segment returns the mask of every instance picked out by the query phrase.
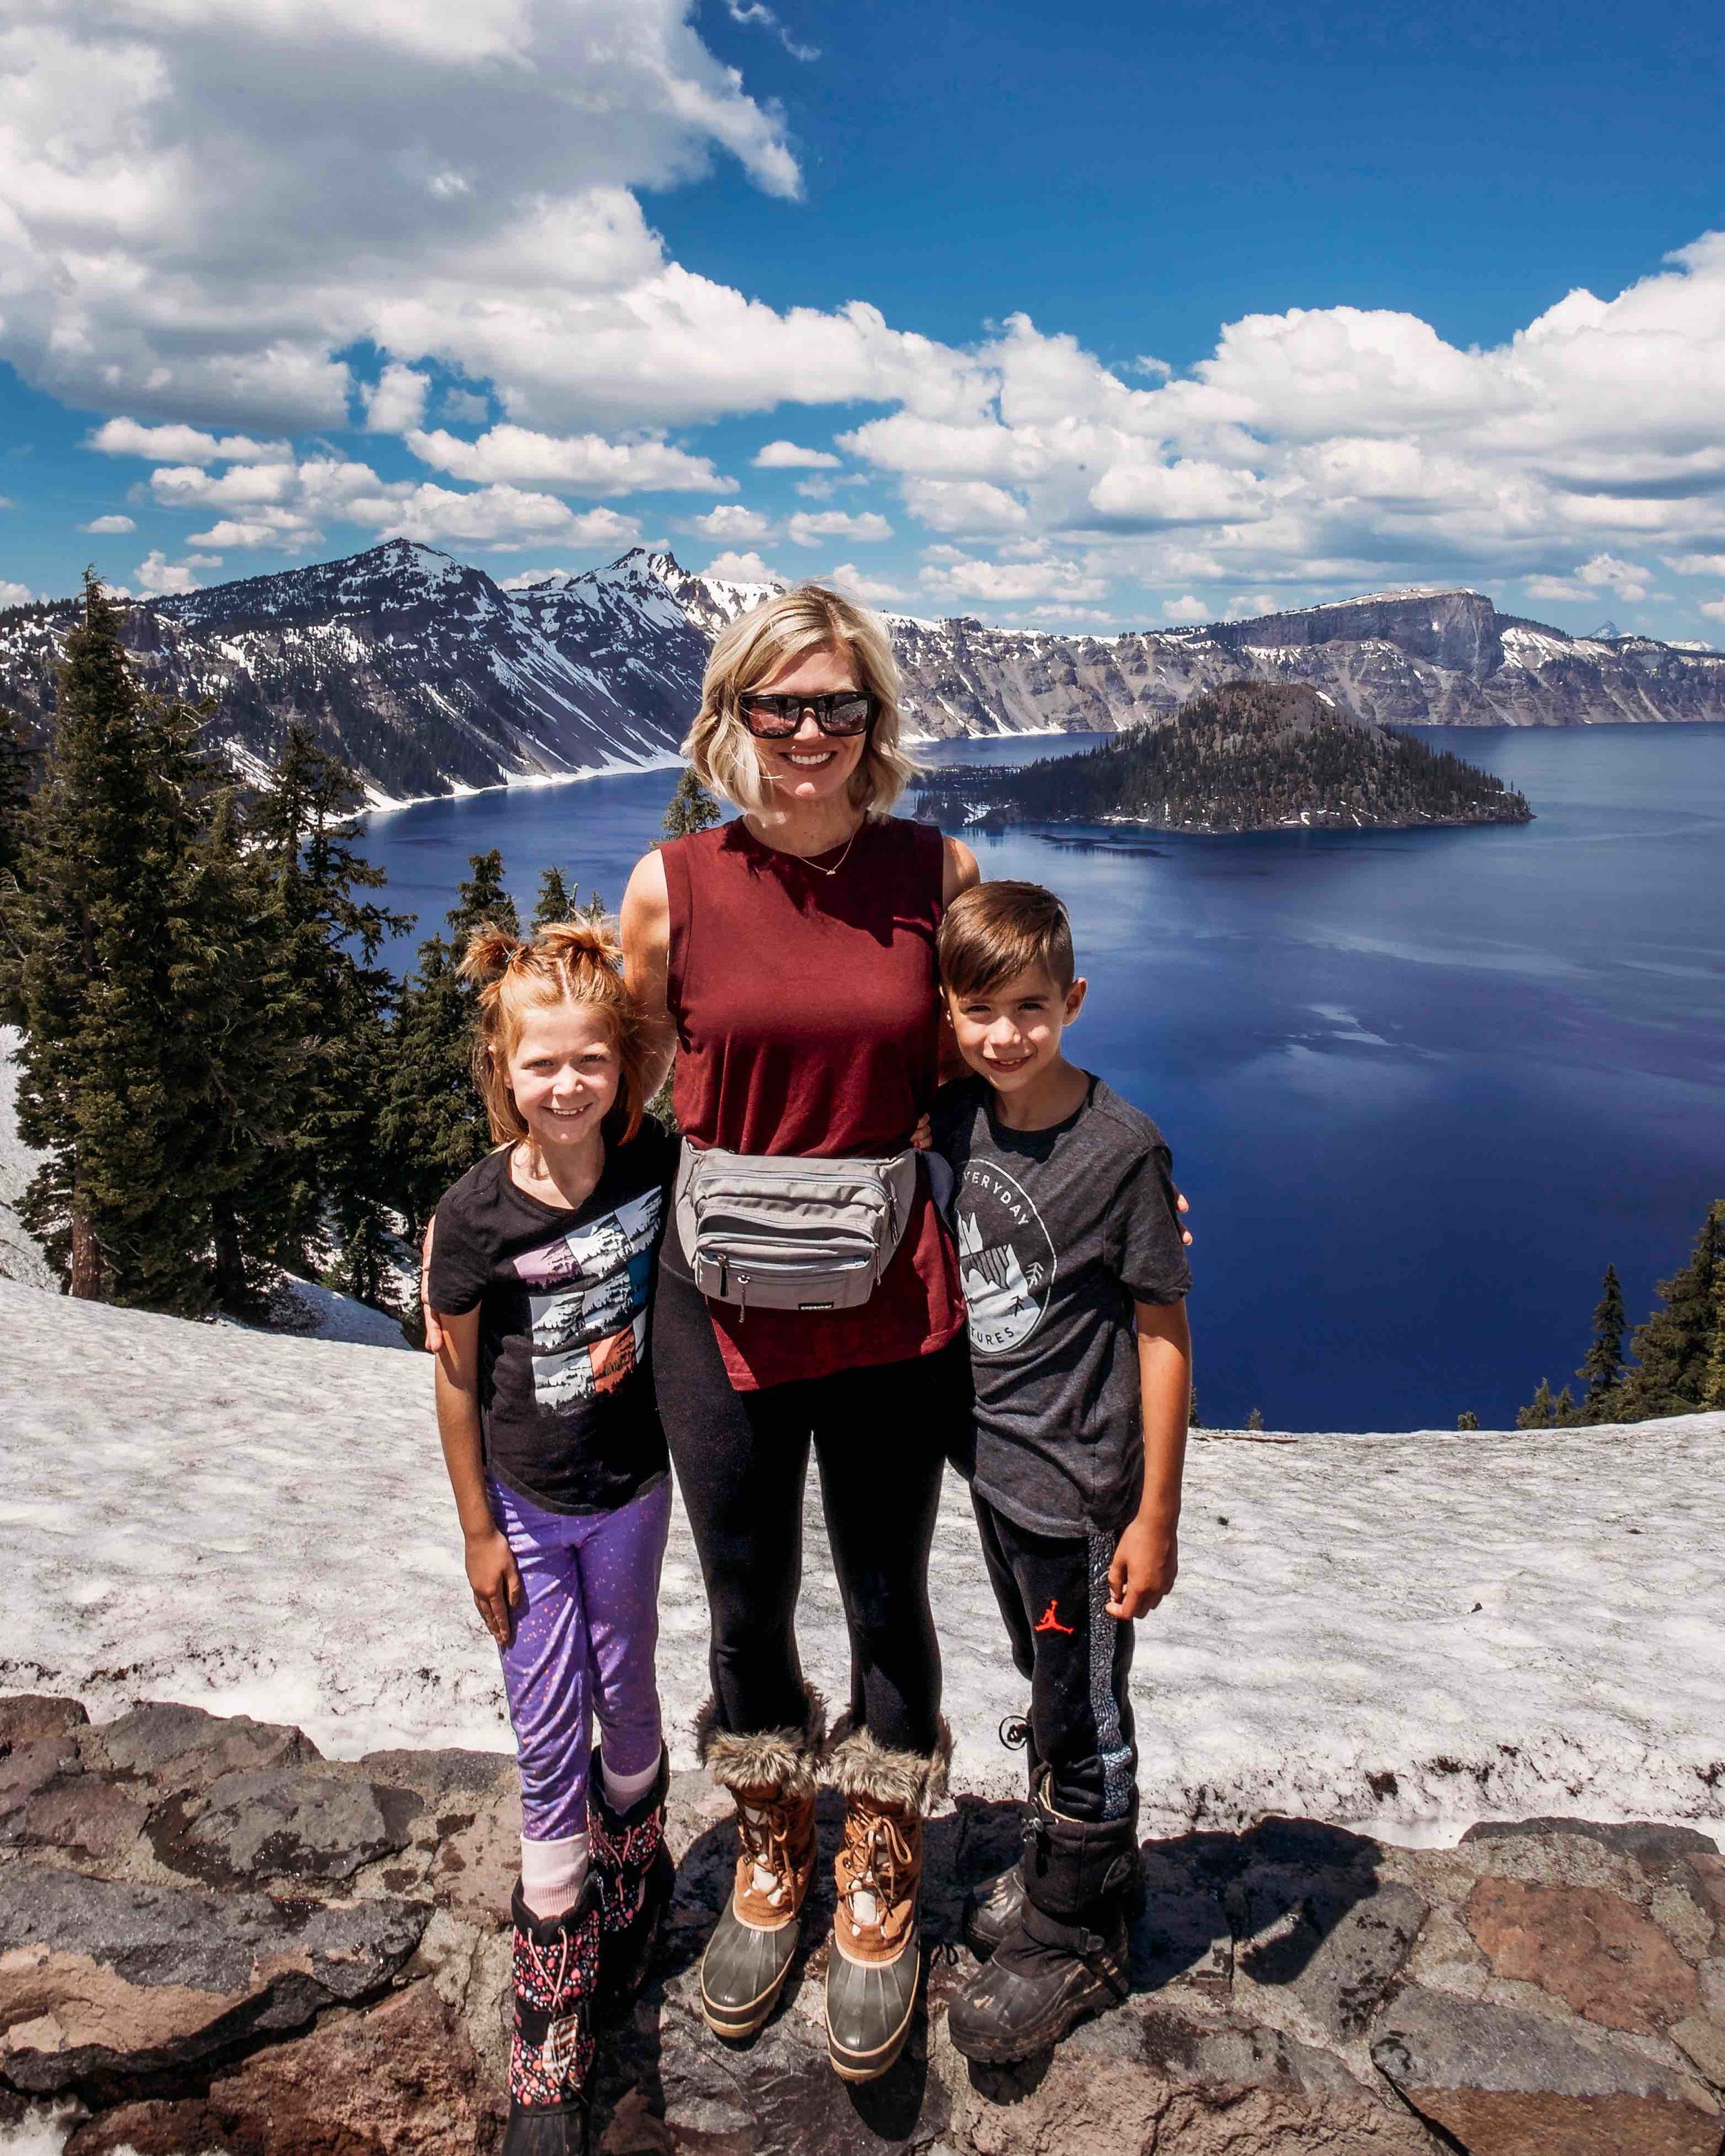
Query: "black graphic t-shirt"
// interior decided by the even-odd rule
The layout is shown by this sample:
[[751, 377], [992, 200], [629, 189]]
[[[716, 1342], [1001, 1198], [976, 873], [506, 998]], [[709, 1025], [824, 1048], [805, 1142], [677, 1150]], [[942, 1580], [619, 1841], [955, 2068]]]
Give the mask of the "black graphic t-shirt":
[[993, 1506], [1030, 1532], [1070, 1537], [1117, 1532], [1137, 1508], [1142, 1486], [1142, 1428], [1132, 1303], [1179, 1301], [1190, 1288], [1167, 1147], [1155, 1123], [1094, 1077], [1086, 1101], [1065, 1122], [1038, 1132], [1010, 1131], [994, 1119], [992, 1089], [973, 1075], [946, 1088], [933, 1109], [934, 1142], [956, 1173], [952, 1212], [967, 1305], [976, 1404], [971, 1445], [957, 1463]]
[[509, 1173], [510, 1147], [488, 1155], [451, 1188], [438, 1206], [429, 1284], [431, 1307], [452, 1316], [480, 1308], [480, 1401], [486, 1468], [511, 1491], [549, 1511], [571, 1515], [617, 1508], [666, 1476], [670, 1466], [649, 1364], [648, 1323], [653, 1281], [677, 1147], [661, 1126], [649, 1117], [629, 1143], [608, 1142], [601, 1179], [578, 1209], [552, 1207], [516, 1188]]

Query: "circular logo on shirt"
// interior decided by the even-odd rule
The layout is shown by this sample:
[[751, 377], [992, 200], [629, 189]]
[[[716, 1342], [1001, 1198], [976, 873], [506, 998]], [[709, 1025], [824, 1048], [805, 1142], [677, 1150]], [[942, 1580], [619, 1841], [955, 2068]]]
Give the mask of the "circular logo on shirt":
[[993, 1162], [972, 1158], [964, 1168], [954, 1208], [961, 1276], [968, 1307], [969, 1338], [973, 1353], [995, 1356], [1018, 1348], [1031, 1336], [1046, 1308], [1056, 1265], [1052, 1242], [1033, 1202], [1010, 1174]]

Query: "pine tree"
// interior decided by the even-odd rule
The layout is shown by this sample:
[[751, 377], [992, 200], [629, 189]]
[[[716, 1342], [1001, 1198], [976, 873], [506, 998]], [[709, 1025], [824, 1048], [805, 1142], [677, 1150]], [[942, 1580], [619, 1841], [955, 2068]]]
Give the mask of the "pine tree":
[[18, 965], [21, 954], [15, 912], [21, 896], [25, 819], [28, 803], [31, 757], [21, 726], [12, 711], [0, 707], [0, 1023], [17, 1024], [23, 1021]]
[[23, 1216], [64, 1272], [72, 1295], [198, 1314], [217, 1298], [214, 1205], [231, 1191], [234, 1170], [218, 1137], [229, 1096], [244, 1096], [244, 1060], [230, 1053], [237, 975], [249, 962], [244, 907], [234, 880], [234, 855], [216, 815], [221, 774], [195, 750], [198, 713], [141, 696], [131, 674], [116, 612], [93, 576], [86, 576], [82, 619], [69, 638], [49, 756], [22, 828], [23, 891], [7, 909], [18, 959], [18, 999], [25, 1029], [18, 1107], [20, 1136], [48, 1155], [27, 1194]]
[[1471, 1409], [1464, 1409], [1458, 1416], [1456, 1426], [1458, 1432], [1468, 1433], [1477, 1432], [1481, 1427], [1477, 1414]]
[[1531, 1405], [1518, 1410], [1516, 1426], [1522, 1430], [1544, 1430], [1553, 1427], [1556, 1409], [1556, 1404], [1547, 1379], [1542, 1378]]
[[459, 972], [461, 954], [474, 928], [489, 922], [519, 936], [519, 914], [503, 885], [501, 854], [495, 849], [470, 859], [471, 876], [459, 886], [458, 904], [445, 916], [450, 937], [434, 935], [421, 944], [416, 971], [402, 993], [392, 1037], [380, 1126], [391, 1198], [416, 1239], [444, 1191], [491, 1147], [487, 1120], [470, 1075], [478, 991]]
[[1255, 1406], [1249, 1412], [1245, 1425], [1246, 1430], [1255, 1433], [1263, 1431], [1265, 1425], [1261, 1409]]
[[302, 1271], [316, 1265], [318, 1248], [327, 1235], [336, 1241], [333, 1283], [368, 1301], [380, 1299], [385, 1283], [385, 1179], [379, 1129], [394, 980], [377, 961], [385, 941], [413, 924], [365, 895], [382, 888], [387, 875], [357, 854], [354, 813], [364, 798], [356, 776], [296, 721], [289, 726], [275, 770], [245, 818], [248, 860], [260, 884], [275, 1040], [286, 1053], [277, 1076], [274, 1176], [259, 1178], [249, 1195], [254, 1206], [275, 1212], [280, 1262]]
[[536, 934], [547, 926], [567, 921], [572, 917], [574, 902], [572, 889], [567, 885], [561, 870], [554, 864], [543, 871], [531, 926]]
[[1704, 1404], [1710, 1409], [1725, 1409], [1725, 1255], [1722, 1255], [1715, 1268], [1713, 1304], [1713, 1336], [1707, 1370]]
[[1623, 1345], [1626, 1314], [1619, 1278], [1613, 1265], [1608, 1264], [1603, 1278], [1601, 1296], [1593, 1315], [1593, 1344], [1577, 1377], [1585, 1388], [1582, 1403], [1583, 1412], [1590, 1420], [1611, 1420], [1608, 1401], [1624, 1379]]
[[1663, 1305], [1635, 1331], [1630, 1345], [1634, 1361], [1616, 1397], [1617, 1412], [1626, 1421], [1694, 1412], [1703, 1406], [1711, 1381], [1711, 1363], [1716, 1349], [1718, 1272], [1725, 1260], [1725, 1199], [1711, 1204], [1686, 1265], [1657, 1287]]
[[721, 808], [701, 782], [692, 766], [685, 766], [664, 816], [662, 828], [667, 836], [673, 839], [692, 835], [714, 825], [721, 819]]
[[13, 711], [0, 706], [0, 889], [15, 887], [21, 868], [24, 818], [28, 802], [32, 756], [19, 720]]

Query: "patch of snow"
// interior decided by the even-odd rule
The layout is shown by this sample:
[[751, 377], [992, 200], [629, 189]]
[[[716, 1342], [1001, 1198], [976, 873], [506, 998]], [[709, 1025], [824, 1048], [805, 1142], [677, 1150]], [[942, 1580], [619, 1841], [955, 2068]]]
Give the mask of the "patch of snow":
[[280, 1328], [297, 1337], [380, 1348], [412, 1350], [398, 1322], [379, 1309], [319, 1283], [286, 1274], [279, 1301], [290, 1306], [287, 1321]]
[[[1725, 1463], [1725, 1415], [1712, 1414], [1625, 1430], [1223, 1440], [1202, 1433], [1191, 1450], [1179, 1589], [1140, 1629], [1136, 1678], [1147, 1831], [1235, 1825], [1270, 1810], [1299, 1812], [1409, 1840], [1448, 1840], [1476, 1817], [1551, 1813], [1720, 1824], [1721, 1728], [1725, 1726], [1725, 1551], [1707, 1522]], [[0, 1686], [79, 1694], [102, 1717], [152, 1697], [297, 1722], [336, 1757], [394, 1744], [508, 1747], [496, 1659], [472, 1609], [433, 1419], [430, 1363], [372, 1348], [200, 1326], [67, 1301], [0, 1281], [8, 1351], [0, 1378], [0, 1506], [10, 1560], [0, 1578]], [[999, 1717], [1023, 1704], [960, 1485], [949, 1478], [937, 1529], [932, 1577], [960, 1785], [1003, 1798], [1017, 1791], [1023, 1765], [994, 1740]], [[697, 1561], [679, 1512], [665, 1573], [660, 1679], [676, 1762], [691, 1763], [691, 1720], [706, 1689], [707, 1625]], [[834, 1697], [849, 1690], [844, 1630], [813, 1491], [800, 1629], [809, 1675]]]
[[12, 1279], [40, 1290], [56, 1291], [59, 1285], [41, 1248], [20, 1222], [16, 1209], [42, 1158], [19, 1138], [15, 1119], [18, 1070], [15, 1059], [22, 1040], [18, 1028], [0, 1026], [0, 1278]]

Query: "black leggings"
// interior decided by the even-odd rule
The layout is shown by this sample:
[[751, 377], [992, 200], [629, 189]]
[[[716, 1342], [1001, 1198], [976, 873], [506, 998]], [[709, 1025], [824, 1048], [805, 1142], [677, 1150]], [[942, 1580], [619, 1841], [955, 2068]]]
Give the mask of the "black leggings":
[[968, 1346], [963, 1336], [932, 1355], [742, 1393], [730, 1384], [704, 1300], [687, 1279], [661, 1267], [653, 1310], [653, 1353], [659, 1407], [703, 1571], [711, 1620], [711, 1681], [717, 1725], [736, 1733], [802, 1726], [807, 1709], [793, 1622], [802, 1573], [803, 1500], [811, 1442], [819, 1466], [824, 1518], [850, 1638], [852, 1717], [885, 1747], [926, 1756], [936, 1748], [942, 1668], [928, 1597], [928, 1565], [947, 1446], [969, 1414]]

